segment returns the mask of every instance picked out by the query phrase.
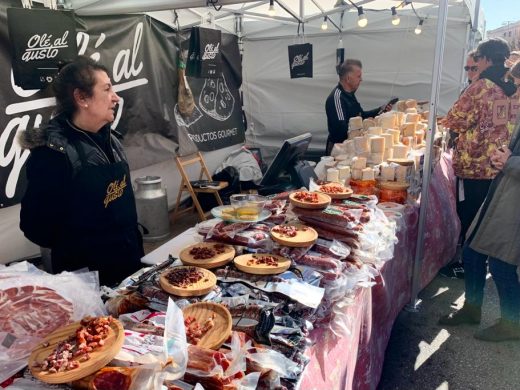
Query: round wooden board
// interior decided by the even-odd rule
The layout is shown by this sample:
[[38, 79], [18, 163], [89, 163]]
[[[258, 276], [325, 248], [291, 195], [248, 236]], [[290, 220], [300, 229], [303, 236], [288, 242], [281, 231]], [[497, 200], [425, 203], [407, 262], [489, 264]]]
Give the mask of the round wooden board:
[[213, 312], [216, 316], [214, 320], [214, 327], [207, 331], [202, 337], [198, 343], [197, 346], [216, 350], [226, 341], [231, 334], [232, 326], [232, 318], [228, 309], [224, 306], [220, 304], [209, 302], [199, 302], [186, 306], [183, 310], [183, 314], [185, 319], [188, 317], [194, 317], [201, 327]]
[[[273, 240], [283, 245], [293, 247], [305, 247], [313, 245], [316, 241], [318, 237], [317, 232], [311, 227], [305, 225], [299, 224], [289, 224], [297, 227], [298, 231], [297, 235], [293, 237], [288, 237], [272, 231], [276, 226], [271, 229], [270, 233]], [[299, 230], [305, 228], [305, 231]], [[282, 225], [276, 225], [279, 226], [284, 226]]]
[[[308, 209], [323, 209], [330, 205], [331, 201], [331, 197], [324, 193], [318, 192], [300, 191], [290, 193], [289, 197], [291, 204], [295, 207], [303, 208]], [[299, 200], [295, 198], [296, 194], [301, 192], [307, 192], [317, 194], [318, 198], [318, 203], [312, 203]]]
[[[203, 268], [208, 269], [216, 268], [224, 265], [231, 261], [235, 255], [235, 251], [234, 247], [230, 245], [217, 243], [213, 242], [204, 242], [191, 245], [183, 249], [179, 254], [180, 259], [184, 265], [188, 265], [195, 266]], [[225, 249], [224, 252], [213, 257], [208, 259], [194, 259], [192, 255], [189, 253], [192, 248], [197, 247], [203, 247], [212, 248], [216, 244], [220, 245], [224, 245]]]
[[[234, 260], [235, 266], [240, 270], [247, 273], [261, 275], [278, 274], [283, 272], [290, 268], [291, 264], [291, 260], [282, 256], [271, 254], [264, 254], [259, 253], [255, 254], [248, 254], [237, 256]], [[247, 265], [248, 261], [261, 256], [272, 256], [278, 260], [278, 266], [268, 266], [264, 264]]]
[[[84, 362], [81, 362], [79, 367], [68, 371], [53, 373], [42, 371], [37, 367], [33, 367], [35, 362], [43, 362], [54, 350], [59, 342], [66, 340], [69, 336], [73, 335], [80, 326], [80, 322], [73, 323], [58, 329], [42, 340], [32, 352], [29, 358], [28, 365], [34, 377], [46, 383], [57, 384], [69, 382], [85, 377], [97, 371], [108, 364], [117, 354], [120, 350], [124, 342], [124, 330], [120, 322], [114, 319], [111, 325], [111, 329], [108, 336], [105, 340], [105, 345], [89, 353], [90, 359]], [[49, 345], [44, 347], [45, 343]]]
[[[177, 266], [169, 268], [162, 272], [159, 278], [159, 282], [162, 289], [171, 294], [184, 297], [207, 295], [215, 286], [217, 281], [215, 274], [208, 270], [200, 267], [186, 266]], [[168, 282], [166, 275], [179, 269], [184, 269], [186, 268], [194, 268], [198, 271], [202, 272], [204, 275], [203, 279], [195, 283], [190, 285], [185, 288], [177, 287]]]
[[[347, 187], [345, 187], [345, 191], [340, 193], [331, 193], [320, 191], [319, 192], [329, 196], [330, 198], [335, 199], [347, 199], [353, 194], [353, 190]], [[318, 187], [321, 189], [322, 186]]]

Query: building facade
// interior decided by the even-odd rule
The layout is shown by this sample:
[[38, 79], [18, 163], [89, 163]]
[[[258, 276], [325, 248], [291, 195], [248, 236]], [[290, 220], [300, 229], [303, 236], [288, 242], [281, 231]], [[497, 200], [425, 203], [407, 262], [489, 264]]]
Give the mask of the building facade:
[[515, 22], [508, 22], [505, 25], [493, 30], [487, 31], [487, 38], [494, 38], [499, 37], [505, 39], [509, 43], [512, 50], [520, 50], [520, 20]]

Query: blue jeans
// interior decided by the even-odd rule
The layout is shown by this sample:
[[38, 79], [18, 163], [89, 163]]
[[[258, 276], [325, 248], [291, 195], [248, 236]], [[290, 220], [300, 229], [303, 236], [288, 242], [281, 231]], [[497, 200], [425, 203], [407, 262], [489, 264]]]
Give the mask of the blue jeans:
[[[489, 268], [497, 288], [500, 304], [501, 314], [502, 318], [512, 322], [520, 323], [520, 284], [517, 273], [517, 266], [509, 264], [496, 258], [489, 257]], [[483, 302], [484, 287], [486, 278], [486, 263], [488, 256], [475, 251], [466, 245], [463, 251], [465, 290], [465, 298], [467, 303], [477, 307], [481, 307]]]

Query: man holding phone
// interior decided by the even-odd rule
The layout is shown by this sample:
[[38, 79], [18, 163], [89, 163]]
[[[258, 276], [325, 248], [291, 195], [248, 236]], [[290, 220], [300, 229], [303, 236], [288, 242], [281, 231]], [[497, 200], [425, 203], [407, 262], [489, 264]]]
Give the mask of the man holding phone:
[[327, 141], [325, 154], [329, 156], [334, 144], [343, 142], [347, 138], [349, 118], [360, 116], [364, 119], [370, 117], [374, 117], [383, 112], [386, 112], [392, 109], [392, 102], [369, 111], [364, 111], [356, 98], [355, 93], [359, 87], [362, 81], [362, 64], [360, 60], [354, 59], [347, 59], [341, 65], [338, 70], [339, 78], [339, 83], [331, 92], [326, 101], [325, 107], [327, 116], [327, 122], [329, 135]]

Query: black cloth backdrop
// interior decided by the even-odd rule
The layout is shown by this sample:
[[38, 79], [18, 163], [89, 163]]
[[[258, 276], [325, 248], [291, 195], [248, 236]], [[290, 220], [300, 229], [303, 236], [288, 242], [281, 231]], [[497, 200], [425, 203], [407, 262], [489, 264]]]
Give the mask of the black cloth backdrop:
[[[157, 163], [174, 156], [180, 143], [180, 150], [191, 147], [187, 143], [194, 142], [200, 151], [214, 150], [243, 142], [245, 129], [242, 118], [241, 103], [238, 90], [241, 84], [241, 64], [236, 36], [222, 33], [223, 78], [213, 79], [216, 83], [209, 86], [209, 79], [199, 79], [187, 78], [195, 99], [196, 115], [188, 119], [181, 118], [176, 108], [178, 79], [176, 62], [178, 50], [176, 46], [175, 31], [168, 26], [145, 15], [120, 15], [99, 17], [76, 17], [78, 40], [78, 53], [92, 56], [111, 70], [114, 88], [122, 99], [114, 124], [116, 130], [124, 135], [124, 143], [127, 150], [144, 138], [158, 140], [154, 145], [168, 145], [162, 155], [145, 147], [133, 156], [129, 155], [131, 167], [133, 159], [144, 159], [150, 163]], [[8, 0], [0, 2], [0, 104], [4, 109], [0, 114], [0, 208], [11, 206], [20, 202], [26, 183], [24, 168], [29, 152], [20, 148], [15, 140], [16, 134], [27, 127], [42, 126], [48, 121], [55, 107], [50, 88], [39, 90], [23, 90], [13, 84], [11, 73], [11, 45], [8, 37], [6, 7], [19, 7], [19, 1]]]

